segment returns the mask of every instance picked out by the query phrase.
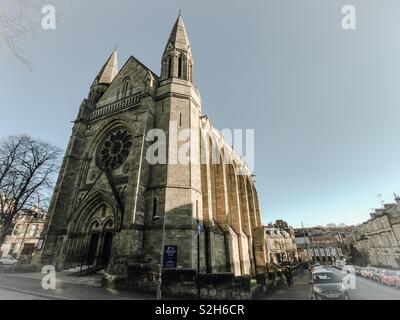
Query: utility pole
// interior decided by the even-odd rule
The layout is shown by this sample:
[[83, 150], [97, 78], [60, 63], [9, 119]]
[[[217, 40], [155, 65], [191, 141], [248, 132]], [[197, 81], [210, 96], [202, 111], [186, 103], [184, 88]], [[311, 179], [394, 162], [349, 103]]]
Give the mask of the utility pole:
[[[166, 215], [164, 212], [163, 220], [161, 242], [160, 260], [160, 264], [157, 282], [156, 299], [160, 301], [162, 297], [161, 293], [162, 281], [162, 275], [164, 260], [164, 249], [165, 239], [164, 241], [165, 233], [165, 227]], [[161, 219], [161, 217], [157, 215], [152, 220], [156, 221]]]

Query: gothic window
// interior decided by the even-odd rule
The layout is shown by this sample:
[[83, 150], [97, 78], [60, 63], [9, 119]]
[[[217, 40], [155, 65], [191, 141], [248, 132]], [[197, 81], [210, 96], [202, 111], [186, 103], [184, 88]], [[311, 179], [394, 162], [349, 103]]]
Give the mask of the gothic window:
[[153, 219], [157, 216], [157, 198], [154, 198], [153, 201], [152, 215]]
[[168, 77], [169, 79], [172, 75], [172, 58], [170, 57], [168, 57], [167, 63]]
[[102, 144], [100, 148], [99, 157], [99, 163], [102, 168], [110, 171], [115, 169], [119, 167], [124, 163], [128, 156], [131, 150], [133, 143], [133, 137], [131, 133], [128, 129], [124, 129], [120, 128], [113, 131], [109, 134]]
[[128, 88], [130, 80], [130, 77], [125, 77], [123, 81], [123, 86], [122, 97], [126, 97], [128, 93]]
[[179, 78], [183, 78], [183, 58], [180, 56], [178, 60], [178, 76]]

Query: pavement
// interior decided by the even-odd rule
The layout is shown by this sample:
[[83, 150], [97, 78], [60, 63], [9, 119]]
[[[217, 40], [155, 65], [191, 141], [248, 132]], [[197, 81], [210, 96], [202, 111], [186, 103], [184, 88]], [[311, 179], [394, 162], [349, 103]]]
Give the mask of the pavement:
[[266, 297], [265, 300], [310, 300], [311, 296], [311, 285], [308, 283], [311, 279], [310, 274], [308, 270], [301, 269], [298, 276], [294, 277], [293, 282], [293, 286], [289, 287], [285, 284], [283, 287], [276, 290]]
[[[151, 300], [155, 298], [154, 296], [145, 294], [128, 291], [119, 291], [102, 287], [97, 287], [80, 283], [73, 283], [75, 279], [71, 279], [61, 276], [56, 282], [56, 288], [46, 290], [42, 288], [42, 279], [44, 275], [39, 272], [34, 274], [0, 274], [0, 300], [49, 300]], [[91, 280], [86, 278], [86, 281]]]

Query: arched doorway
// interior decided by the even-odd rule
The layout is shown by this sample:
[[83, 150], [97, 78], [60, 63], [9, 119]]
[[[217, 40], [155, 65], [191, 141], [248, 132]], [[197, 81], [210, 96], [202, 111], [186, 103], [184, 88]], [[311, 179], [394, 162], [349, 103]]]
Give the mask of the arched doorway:
[[88, 206], [78, 214], [74, 220], [70, 223], [68, 231], [69, 240], [66, 254], [65, 269], [73, 268], [85, 265], [90, 266], [107, 266], [112, 254], [112, 248], [115, 231], [115, 209], [110, 206], [107, 202], [101, 201]]
[[114, 234], [114, 222], [112, 218], [110, 218], [104, 223], [102, 235], [102, 243], [100, 251], [99, 264], [104, 265], [102, 266], [107, 266], [109, 260], [112, 253], [112, 246]]

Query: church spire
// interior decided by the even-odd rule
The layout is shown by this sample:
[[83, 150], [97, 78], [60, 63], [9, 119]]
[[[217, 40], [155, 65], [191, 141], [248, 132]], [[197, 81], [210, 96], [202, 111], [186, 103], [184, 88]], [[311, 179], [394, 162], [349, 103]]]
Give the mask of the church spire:
[[103, 66], [93, 82], [90, 90], [88, 98], [91, 102], [96, 103], [101, 97], [114, 79], [118, 72], [118, 61], [117, 52], [116, 48], [115, 48], [106, 62]]
[[181, 14], [180, 13], [175, 23], [170, 35], [167, 45], [166, 50], [173, 48], [188, 51], [190, 48], [190, 44], [189, 40], [184, 23], [183, 19]]
[[118, 72], [118, 62], [117, 51], [118, 50], [114, 49], [111, 55], [106, 62], [100, 71], [97, 77], [95, 78], [97, 79], [99, 84], [110, 84], [113, 80]]
[[174, 78], [179, 78], [193, 83], [193, 65], [194, 61], [192, 56], [191, 47], [182, 16], [180, 13], [173, 27], [164, 51], [162, 62], [162, 69], [161, 76], [163, 80]]

